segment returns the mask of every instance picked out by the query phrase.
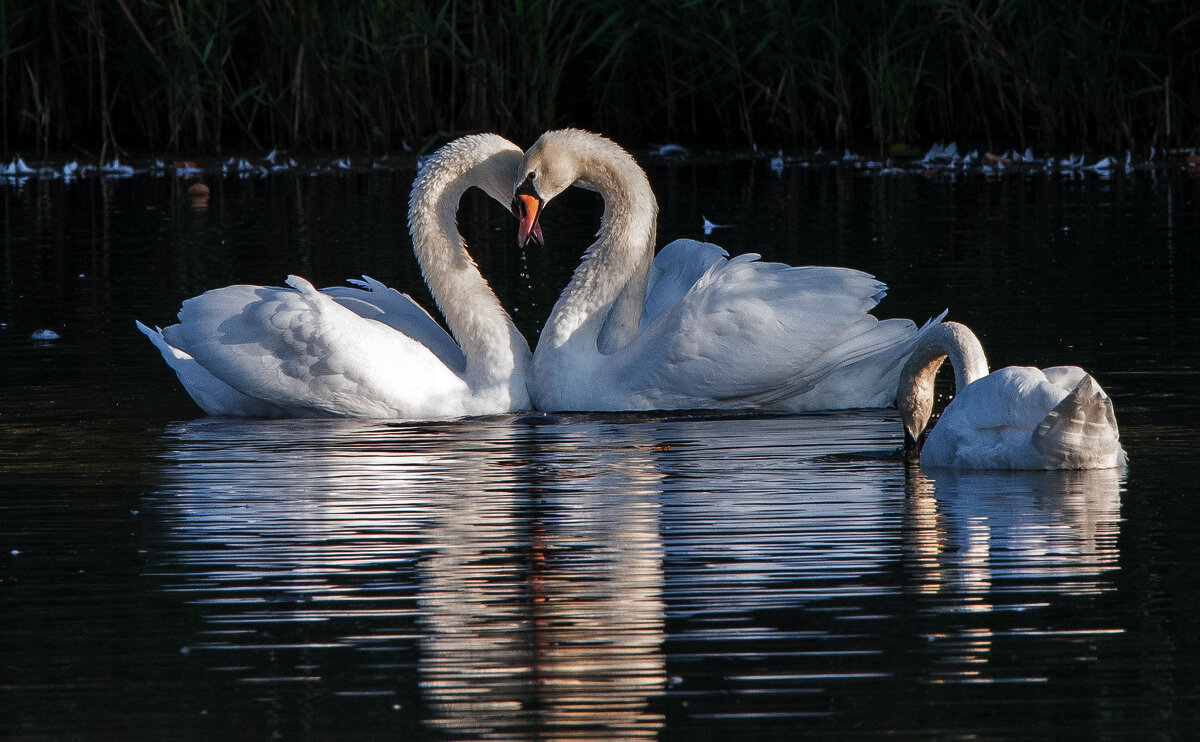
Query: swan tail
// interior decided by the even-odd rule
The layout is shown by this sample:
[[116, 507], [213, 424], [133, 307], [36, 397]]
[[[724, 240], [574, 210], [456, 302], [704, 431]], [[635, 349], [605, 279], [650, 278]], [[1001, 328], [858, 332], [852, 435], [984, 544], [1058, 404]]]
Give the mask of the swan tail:
[[286, 415], [283, 410], [262, 400], [243, 394], [221, 380], [206, 369], [187, 352], [170, 344], [159, 327], [151, 328], [135, 319], [136, 326], [158, 349], [166, 362], [174, 371], [190, 397], [209, 415], [220, 416], [259, 417], [278, 417]]
[[1096, 468], [1100, 466], [1120, 466], [1126, 457], [1119, 443], [1119, 433], [1111, 400], [1090, 375], [1085, 375], [1073, 391], [1048, 413], [1032, 433], [1032, 445], [1037, 451], [1062, 468]]
[[151, 328], [144, 324], [139, 320], [135, 320], [135, 325], [156, 347], [161, 353], [169, 365], [175, 360], [190, 357], [185, 353], [175, 348], [169, 344], [163, 336], [161, 327], [156, 326]]

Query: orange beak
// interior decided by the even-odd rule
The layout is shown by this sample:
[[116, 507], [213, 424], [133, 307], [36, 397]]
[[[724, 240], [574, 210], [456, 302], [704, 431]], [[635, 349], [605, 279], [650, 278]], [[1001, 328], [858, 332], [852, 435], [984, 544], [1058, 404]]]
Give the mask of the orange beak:
[[514, 209], [520, 220], [518, 235], [518, 244], [523, 247], [527, 245], [531, 238], [539, 245], [544, 245], [544, 240], [539, 221], [541, 203], [534, 195], [518, 194], [514, 199]]
[[543, 202], [533, 185], [532, 174], [516, 189], [512, 205], [513, 212], [520, 220], [518, 232], [518, 247], [525, 247], [532, 238], [538, 245], [544, 245], [544, 240], [539, 220]]

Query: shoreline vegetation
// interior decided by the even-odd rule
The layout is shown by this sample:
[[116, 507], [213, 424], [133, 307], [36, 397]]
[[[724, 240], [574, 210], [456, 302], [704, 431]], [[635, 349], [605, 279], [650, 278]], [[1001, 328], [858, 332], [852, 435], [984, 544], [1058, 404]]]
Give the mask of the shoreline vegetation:
[[544, 130], [570, 125], [596, 130], [630, 145], [670, 142], [713, 148], [842, 147], [910, 155], [939, 140], [998, 150], [1122, 152], [1190, 148], [1200, 144], [1200, 12], [1185, 0], [1116, 0], [1100, 3], [1047, 3], [1042, 0], [912, 0], [889, 3], [854, 0], [665, 1], [658, 0], [393, 2], [328, 3], [317, 0], [16, 0], [0, 3], [0, 69], [4, 86], [1, 146], [5, 157], [72, 150], [101, 159], [134, 150], [203, 153], [282, 148], [298, 152], [428, 150], [460, 132], [490, 130], [527, 144]]

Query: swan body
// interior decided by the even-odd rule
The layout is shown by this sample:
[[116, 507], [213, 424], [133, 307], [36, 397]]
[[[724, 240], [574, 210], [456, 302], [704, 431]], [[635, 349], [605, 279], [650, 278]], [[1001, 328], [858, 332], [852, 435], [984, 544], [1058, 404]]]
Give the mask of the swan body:
[[[1127, 458], [1119, 442], [1119, 434], [1111, 400], [1089, 374], [1079, 367], [1063, 366], [1040, 369], [1029, 367], [1006, 367], [990, 373], [982, 346], [967, 326], [945, 321], [924, 336], [913, 350], [901, 373], [897, 402], [905, 427], [905, 454], [910, 461], [918, 460], [922, 466], [961, 469], [1103, 469], [1123, 466]], [[932, 411], [935, 374], [948, 357], [954, 370], [956, 393], [931, 431], [926, 428]]]
[[536, 408], [558, 410], [719, 409], [745, 408], [793, 411], [887, 406], [894, 400], [899, 368], [919, 332], [911, 320], [878, 320], [868, 313], [885, 293], [885, 285], [866, 273], [845, 268], [792, 266], [760, 261], [755, 253], [733, 257], [716, 245], [688, 240], [672, 241], [655, 256], [657, 204], [645, 174], [630, 155], [605, 137], [579, 130], [548, 131], [525, 155], [513, 204], [521, 222], [518, 238], [522, 246], [531, 238], [541, 243], [538, 218], [544, 204], [573, 184], [600, 192], [606, 205], [597, 237], [553, 309], [534, 352], [532, 394]]
[[496, 134], [467, 136], [447, 144], [427, 161], [416, 178], [409, 204], [410, 231], [423, 275], [454, 337], [446, 333], [430, 315], [409, 297], [366, 277], [354, 287], [336, 287], [318, 291], [307, 280], [291, 275], [285, 287], [236, 285], [210, 291], [183, 302], [178, 323], [161, 330], [136, 323], [156, 346], [200, 408], [213, 415], [268, 417], [351, 417], [441, 419], [528, 409], [529, 347], [467, 253], [455, 222], [459, 200], [468, 187], [477, 186], [507, 206], [522, 151]]

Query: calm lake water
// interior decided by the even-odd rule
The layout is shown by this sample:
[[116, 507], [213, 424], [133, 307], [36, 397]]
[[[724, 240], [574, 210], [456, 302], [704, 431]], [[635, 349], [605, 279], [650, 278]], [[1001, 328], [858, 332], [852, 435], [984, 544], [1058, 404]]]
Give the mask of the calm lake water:
[[[226, 283], [278, 283], [291, 272], [328, 286], [367, 272], [432, 307], [421, 283], [404, 224], [412, 162], [223, 176], [218, 163], [202, 163], [212, 196], [201, 205], [186, 196], [187, 180], [168, 175], [1, 180], [0, 388], [0, 739], [577, 739], [1012, 738], [1167, 739], [1191, 736], [1200, 720], [1200, 342], [1200, 179], [1163, 167], [1113, 173], [886, 173], [849, 163], [769, 168], [766, 158], [643, 159], [661, 199], [660, 238], [701, 237], [702, 217], [724, 226], [709, 237], [734, 253], [756, 251], [773, 260], [864, 268], [891, 286], [876, 315], [924, 319], [945, 309], [978, 332], [994, 365], [1074, 363], [1091, 369], [1114, 400], [1130, 464], [1127, 471], [958, 474], [906, 471], [898, 456], [902, 429], [891, 409], [815, 415], [529, 414], [431, 424], [366, 421], [241, 421], [204, 418], [132, 320], [168, 325], [183, 299]], [[460, 218], [474, 255], [531, 341], [594, 231], [601, 205], [582, 191], [555, 200], [543, 221], [549, 249], [518, 252], [513, 218], [481, 194], [467, 198]]]

